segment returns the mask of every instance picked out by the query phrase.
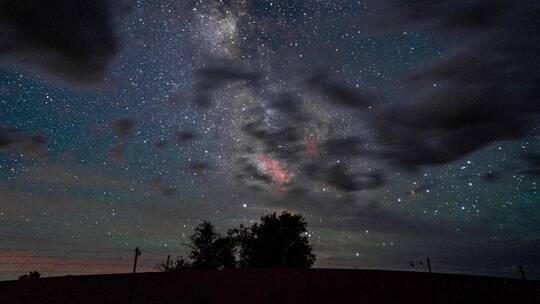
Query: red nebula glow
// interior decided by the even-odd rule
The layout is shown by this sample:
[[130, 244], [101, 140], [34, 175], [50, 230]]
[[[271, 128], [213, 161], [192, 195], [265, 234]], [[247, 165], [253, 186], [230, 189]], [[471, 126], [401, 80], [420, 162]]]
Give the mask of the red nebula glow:
[[310, 135], [306, 140], [305, 142], [306, 150], [309, 156], [314, 157], [317, 152], [317, 150], [319, 142], [319, 134], [310, 134]]
[[266, 154], [262, 154], [257, 159], [260, 164], [265, 172], [272, 176], [273, 180], [280, 185], [286, 184], [291, 181], [291, 177], [287, 170], [283, 166], [279, 160], [276, 160]]

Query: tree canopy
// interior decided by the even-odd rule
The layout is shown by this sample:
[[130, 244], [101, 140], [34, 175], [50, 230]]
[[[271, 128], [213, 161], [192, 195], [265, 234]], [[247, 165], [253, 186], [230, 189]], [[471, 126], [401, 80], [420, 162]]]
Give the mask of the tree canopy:
[[262, 217], [260, 224], [255, 223], [249, 228], [241, 227], [238, 234], [239, 238], [240, 255], [239, 260], [240, 266], [246, 268], [308, 268], [312, 266], [316, 258], [312, 251], [307, 235], [307, 224], [303, 217], [298, 214], [292, 215], [289, 213], [285, 212], [279, 215], [275, 213]]
[[210, 222], [204, 221], [195, 228], [193, 233], [190, 237], [190, 241], [187, 245], [191, 249], [189, 256], [191, 263], [186, 262], [182, 257], [175, 263], [161, 268], [166, 271], [182, 270], [187, 268], [204, 269], [251, 268], [308, 268], [312, 266], [316, 258], [309, 243], [306, 220], [299, 214], [291, 214], [285, 211], [279, 215], [275, 213], [261, 217], [261, 223], [255, 223], [250, 228], [242, 225], [238, 228], [230, 229], [226, 235], [220, 234]]
[[215, 230], [214, 226], [210, 222], [204, 221], [196, 227], [193, 235], [190, 236], [190, 242], [188, 246], [191, 250], [189, 256], [192, 261], [192, 267], [199, 269], [209, 269], [232, 268], [235, 266], [236, 262], [234, 254], [234, 240], [227, 236], [223, 236]]

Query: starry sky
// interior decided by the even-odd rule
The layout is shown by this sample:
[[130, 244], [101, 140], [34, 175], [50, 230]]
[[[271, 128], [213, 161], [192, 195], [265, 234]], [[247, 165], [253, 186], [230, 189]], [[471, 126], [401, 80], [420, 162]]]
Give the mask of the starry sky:
[[0, 26], [5, 37], [0, 38], [0, 250], [61, 249], [131, 249], [136, 246], [165, 254], [185, 254], [187, 237], [201, 220], [213, 221], [220, 231], [257, 221], [261, 215], [285, 210], [305, 215], [318, 267], [408, 269], [409, 262], [430, 256], [439, 271], [471, 266], [499, 271], [521, 264], [540, 273], [540, 203], [537, 186], [540, 167], [538, 120], [540, 90], [538, 2], [522, 0], [350, 1], [215, 0], [199, 1], [86, 1], [73, 6], [70, 1], [54, 0], [49, 5], [29, 0], [27, 4], [0, 4]]

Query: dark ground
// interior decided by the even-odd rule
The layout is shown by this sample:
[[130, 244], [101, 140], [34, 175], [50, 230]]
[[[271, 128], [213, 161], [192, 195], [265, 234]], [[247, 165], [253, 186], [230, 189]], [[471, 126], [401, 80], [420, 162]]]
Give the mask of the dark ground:
[[[296, 303], [413, 303], [417, 304], [424, 303], [540, 303], [540, 281], [525, 282], [520, 280], [443, 274], [435, 274], [408, 272], [316, 269], [312, 270], [270, 270], [192, 271], [184, 271], [176, 273], [144, 273], [136, 275], [134, 303], [251, 303]], [[21, 303], [59, 303], [63, 304], [72, 303], [82, 304], [89, 303], [128, 303], [132, 275], [90, 275], [49, 278], [25, 281], [12, 281], [0, 282], [0, 303], [16, 304]]]

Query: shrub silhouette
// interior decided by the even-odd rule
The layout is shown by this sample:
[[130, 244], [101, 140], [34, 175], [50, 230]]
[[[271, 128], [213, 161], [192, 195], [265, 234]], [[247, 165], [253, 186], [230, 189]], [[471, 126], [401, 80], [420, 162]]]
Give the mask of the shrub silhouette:
[[41, 275], [38, 271], [31, 271], [27, 274], [23, 275], [19, 277], [19, 280], [31, 280], [38, 279], [42, 276]]
[[239, 266], [245, 268], [278, 268], [282, 267], [289, 268], [308, 268], [312, 266], [316, 258], [309, 243], [307, 236], [307, 224], [304, 218], [298, 214], [293, 215], [287, 212], [284, 212], [278, 216], [275, 213], [262, 217], [260, 224], [255, 223], [249, 228], [241, 226], [240, 229], [233, 230], [230, 234], [235, 234], [239, 250]]
[[157, 266], [158, 270], [162, 271], [163, 272], [168, 272], [186, 270], [191, 268], [192, 266], [190, 262], [188, 261], [183, 257], [177, 257], [176, 261], [171, 261], [167, 260], [166, 262], [162, 262]]

